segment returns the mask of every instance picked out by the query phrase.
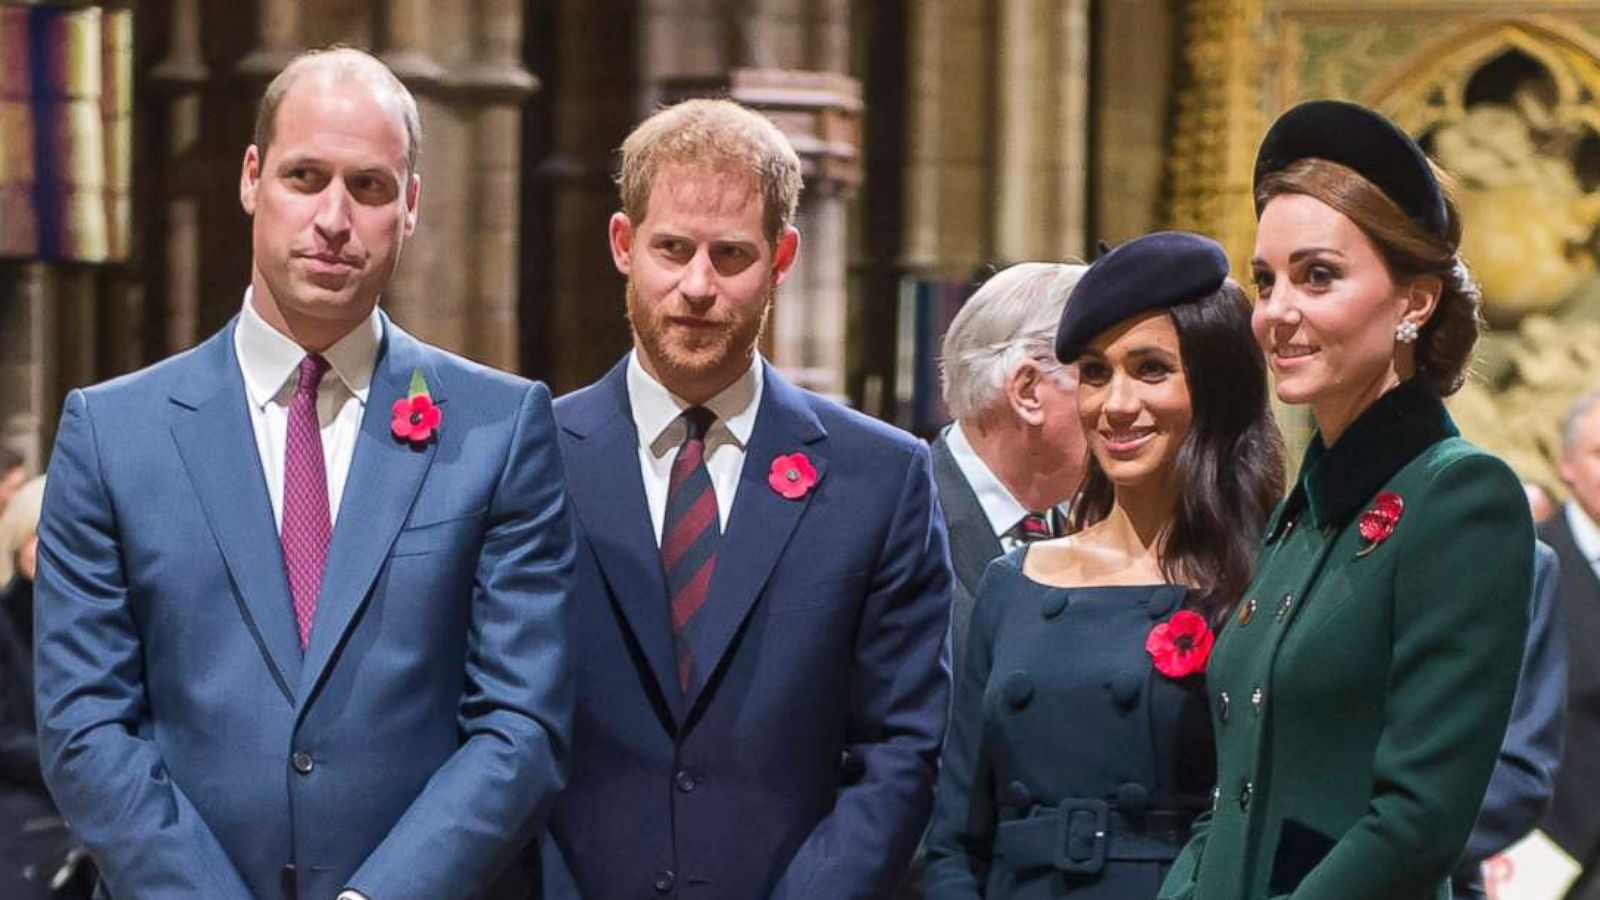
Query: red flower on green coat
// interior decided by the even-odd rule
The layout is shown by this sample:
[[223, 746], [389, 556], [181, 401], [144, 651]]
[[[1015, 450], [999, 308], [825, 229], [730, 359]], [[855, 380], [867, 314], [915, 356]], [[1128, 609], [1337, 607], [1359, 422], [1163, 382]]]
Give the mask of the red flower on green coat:
[[1361, 556], [1371, 552], [1381, 543], [1392, 535], [1403, 513], [1404, 501], [1397, 493], [1382, 490], [1376, 497], [1372, 507], [1362, 514], [1357, 525], [1361, 536], [1367, 543], [1356, 555]]
[[1145, 647], [1156, 669], [1169, 678], [1178, 679], [1204, 671], [1214, 644], [1214, 634], [1203, 616], [1191, 610], [1184, 609], [1177, 612], [1167, 621], [1156, 625], [1148, 634]]

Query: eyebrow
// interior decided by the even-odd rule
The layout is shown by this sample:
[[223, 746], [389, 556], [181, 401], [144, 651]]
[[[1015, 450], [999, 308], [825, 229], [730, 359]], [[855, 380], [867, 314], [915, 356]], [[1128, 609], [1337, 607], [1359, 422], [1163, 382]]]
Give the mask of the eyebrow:
[[[1347, 258], [1343, 252], [1331, 247], [1312, 246], [1298, 249], [1292, 252], [1289, 259], [1291, 264], [1297, 263], [1306, 258], [1324, 254], [1338, 257], [1342, 259]], [[1251, 267], [1270, 267], [1269, 262], [1260, 256], [1253, 256], [1251, 260]]]

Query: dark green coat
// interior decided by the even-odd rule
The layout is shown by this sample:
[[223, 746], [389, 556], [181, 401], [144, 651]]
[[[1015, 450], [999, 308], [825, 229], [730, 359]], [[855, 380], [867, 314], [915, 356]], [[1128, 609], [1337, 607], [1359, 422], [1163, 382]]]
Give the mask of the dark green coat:
[[[1207, 686], [1218, 750], [1219, 783], [1214, 806], [1171, 871], [1160, 896], [1174, 900], [1425, 900], [1449, 897], [1447, 877], [1468, 838], [1504, 736], [1526, 633], [1534, 546], [1530, 516], [1519, 482], [1503, 463], [1460, 439], [1439, 398], [1429, 389], [1410, 381], [1377, 400], [1329, 450], [1317, 438], [1307, 452], [1300, 481], [1269, 522], [1257, 573], [1237, 613], [1223, 628], [1210, 663]], [[1399, 494], [1405, 506], [1393, 534], [1368, 551], [1358, 523], [1382, 490]]]

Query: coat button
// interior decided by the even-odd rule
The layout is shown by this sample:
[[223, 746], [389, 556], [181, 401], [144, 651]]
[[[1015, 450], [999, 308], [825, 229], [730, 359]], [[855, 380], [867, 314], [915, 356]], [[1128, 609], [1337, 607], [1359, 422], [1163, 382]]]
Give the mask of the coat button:
[[1264, 702], [1264, 692], [1262, 688], [1258, 687], [1252, 691], [1250, 700], [1252, 711], [1257, 717], [1261, 714]]
[[674, 780], [676, 785], [679, 790], [685, 793], [693, 792], [697, 787], [699, 783], [695, 777], [687, 770], [680, 770], [675, 773]]
[[1249, 599], [1240, 607], [1237, 618], [1238, 623], [1241, 627], [1248, 625], [1253, 618], [1258, 608], [1258, 602], [1254, 599]]
[[673, 870], [667, 869], [658, 873], [653, 885], [655, 891], [659, 894], [666, 894], [671, 892], [675, 885], [675, 876]]
[[1227, 723], [1229, 719], [1231, 703], [1230, 695], [1225, 691], [1221, 691], [1218, 697], [1218, 712], [1219, 718], [1222, 723]]
[[1140, 674], [1129, 672], [1122, 672], [1114, 677], [1110, 686], [1113, 699], [1125, 710], [1135, 705], [1139, 698], [1141, 687], [1145, 678]]
[[1033, 805], [1033, 796], [1027, 785], [1019, 780], [1013, 780], [1007, 787], [1005, 798], [1007, 804], [1020, 812], [1027, 812]]
[[1239, 807], [1241, 812], [1247, 812], [1251, 802], [1253, 791], [1253, 784], [1247, 780], [1243, 785], [1239, 797]]
[[1150, 806], [1150, 793], [1144, 785], [1136, 782], [1128, 782], [1121, 785], [1116, 792], [1116, 806], [1120, 811], [1136, 815], [1145, 812]]
[[1060, 615], [1067, 605], [1067, 593], [1064, 589], [1051, 592], [1042, 602], [1041, 609], [1042, 616], [1046, 619], [1052, 619]]
[[309, 775], [313, 770], [315, 765], [313, 759], [309, 754], [302, 752], [295, 752], [291, 758], [292, 765], [296, 772], [302, 775]]
[[1281, 599], [1275, 614], [1276, 619], [1280, 621], [1286, 618], [1290, 611], [1294, 602], [1292, 593], [1285, 593]]
[[1018, 671], [1011, 674], [1004, 682], [1002, 690], [1004, 699], [1013, 710], [1020, 710], [1027, 706], [1033, 697], [1034, 689], [1031, 679], [1025, 672]]

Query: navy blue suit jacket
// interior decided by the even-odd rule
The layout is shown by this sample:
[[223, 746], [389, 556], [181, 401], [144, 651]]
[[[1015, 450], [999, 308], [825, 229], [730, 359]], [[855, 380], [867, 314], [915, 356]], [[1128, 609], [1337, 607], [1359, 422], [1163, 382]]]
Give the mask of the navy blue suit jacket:
[[[948, 700], [947, 651], [950, 575], [946, 536], [937, 508], [927, 447], [908, 435], [790, 385], [770, 367], [734, 502], [722, 539], [696, 648], [697, 674], [685, 696], [676, 683], [665, 584], [640, 472], [638, 438], [627, 398], [624, 360], [599, 382], [556, 402], [580, 544], [573, 647], [578, 683], [571, 782], [552, 815], [547, 896], [731, 898], [863, 898], [887, 896], [902, 877], [928, 816]], [[787, 500], [767, 484], [771, 460], [798, 451], [808, 456], [820, 479], [803, 498]]]
[[[299, 647], [279, 543], [229, 326], [197, 348], [130, 376], [69, 394], [52, 459], [40, 530], [36, 658], [38, 715], [45, 777], [62, 811], [97, 860], [109, 891], [117, 898], [297, 898], [327, 900], [349, 885], [376, 899], [525, 896], [532, 872], [508, 865], [561, 784], [573, 703], [565, 640], [574, 543], [566, 509], [548, 393], [542, 386], [489, 370], [420, 343], [385, 319], [383, 338], [331, 545], [309, 647]], [[435, 441], [415, 449], [389, 432], [390, 407], [420, 368], [444, 417]]]

